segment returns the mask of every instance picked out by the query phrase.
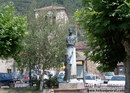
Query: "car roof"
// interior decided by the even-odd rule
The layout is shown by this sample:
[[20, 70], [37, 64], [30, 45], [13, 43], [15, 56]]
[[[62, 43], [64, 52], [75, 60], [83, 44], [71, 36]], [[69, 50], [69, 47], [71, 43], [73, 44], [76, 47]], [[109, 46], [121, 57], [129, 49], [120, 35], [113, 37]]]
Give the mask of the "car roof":
[[114, 75], [113, 78], [114, 76], [117, 77], [125, 77], [125, 75]]

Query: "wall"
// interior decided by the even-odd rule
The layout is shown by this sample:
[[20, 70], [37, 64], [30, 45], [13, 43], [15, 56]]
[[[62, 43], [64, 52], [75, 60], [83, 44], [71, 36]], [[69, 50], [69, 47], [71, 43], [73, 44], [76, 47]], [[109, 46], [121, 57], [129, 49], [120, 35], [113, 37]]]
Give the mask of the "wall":
[[5, 60], [0, 59], [0, 72], [5, 72], [5, 73], [9, 71], [7, 70], [11, 70], [12, 73], [14, 69], [14, 60], [13, 59]]

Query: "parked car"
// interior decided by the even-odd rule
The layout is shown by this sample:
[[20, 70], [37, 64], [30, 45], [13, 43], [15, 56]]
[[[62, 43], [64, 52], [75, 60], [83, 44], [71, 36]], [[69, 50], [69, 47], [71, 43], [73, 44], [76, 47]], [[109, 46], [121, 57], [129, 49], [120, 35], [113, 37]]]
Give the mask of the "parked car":
[[114, 72], [105, 72], [104, 75], [104, 83], [108, 83], [109, 80], [114, 76]]
[[12, 72], [12, 75], [15, 81], [15, 82], [20, 81], [21, 81], [23, 76], [22, 75], [21, 73], [17, 72]]
[[8, 86], [12, 88], [14, 87], [15, 81], [15, 80], [12, 73], [0, 73], [0, 87], [3, 86]]
[[[60, 73], [57, 78], [58, 83], [62, 83], [66, 81], [64, 81], [64, 76], [66, 76], [62, 73]], [[69, 83], [84, 83], [83, 80], [84, 79], [70, 79]]]
[[104, 82], [100, 79], [102, 78], [100, 78], [96, 75], [86, 75], [85, 78], [85, 82], [86, 84], [95, 86], [96, 85], [100, 85]]
[[[29, 73], [30, 74], [29, 72], [25, 72], [22, 77], [23, 82], [25, 83], [29, 83], [30, 77]], [[32, 71], [31, 74], [31, 82], [35, 82], [33, 81], [37, 80], [37, 74]]]
[[23, 82], [28, 83], [30, 79], [29, 77], [29, 73], [27, 72], [23, 74]]
[[70, 79], [70, 82], [68, 83], [84, 83], [83, 79]]
[[63, 73], [59, 73], [57, 77], [57, 81], [60, 83], [63, 83], [64, 82], [64, 78], [65, 74]]
[[115, 75], [109, 80], [107, 85], [110, 86], [125, 86], [125, 75]]

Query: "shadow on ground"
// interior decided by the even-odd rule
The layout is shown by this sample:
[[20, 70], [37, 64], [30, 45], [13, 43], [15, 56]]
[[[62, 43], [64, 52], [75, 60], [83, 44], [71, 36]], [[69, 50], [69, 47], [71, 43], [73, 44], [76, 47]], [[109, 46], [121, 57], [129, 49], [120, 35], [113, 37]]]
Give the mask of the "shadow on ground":
[[26, 88], [16, 88], [14, 89], [0, 89], [0, 93], [39, 93], [41, 92], [34, 89]]

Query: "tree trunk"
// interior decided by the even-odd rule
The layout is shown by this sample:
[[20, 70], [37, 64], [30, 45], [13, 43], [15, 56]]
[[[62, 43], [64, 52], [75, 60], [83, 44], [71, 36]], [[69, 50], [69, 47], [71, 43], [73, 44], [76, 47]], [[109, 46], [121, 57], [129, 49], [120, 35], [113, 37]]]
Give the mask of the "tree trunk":
[[44, 74], [43, 71], [41, 75], [40, 86], [40, 91], [43, 91], [44, 79]]
[[125, 89], [125, 93], [130, 93], [130, 56], [127, 56], [125, 64], [126, 65], [125, 69], [126, 68], [125, 74], [126, 72], [126, 82]]
[[123, 43], [127, 56], [126, 54], [125, 67], [126, 82], [125, 89], [125, 93], [130, 93], [130, 43], [126, 41]]

